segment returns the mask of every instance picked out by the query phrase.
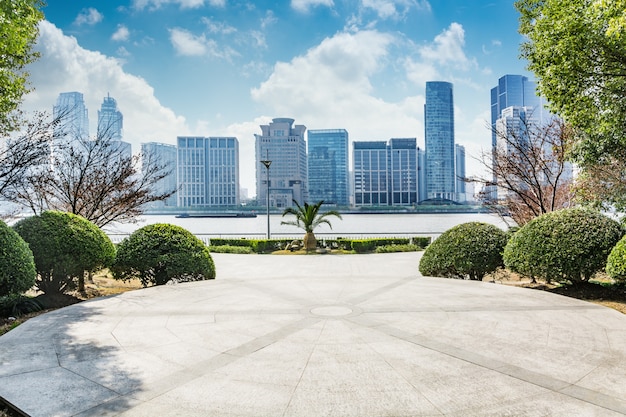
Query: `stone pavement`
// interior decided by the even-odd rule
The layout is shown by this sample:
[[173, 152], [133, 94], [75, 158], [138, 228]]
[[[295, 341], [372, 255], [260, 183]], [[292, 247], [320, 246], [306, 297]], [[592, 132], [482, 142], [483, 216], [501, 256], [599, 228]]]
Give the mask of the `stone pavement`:
[[600, 306], [544, 292], [488, 283], [421, 277], [417, 269], [420, 253], [397, 254], [284, 256], [215, 254], [217, 280], [149, 288], [75, 305], [34, 318], [0, 338], [0, 395], [32, 416], [361, 416], [626, 416], [626, 315]]

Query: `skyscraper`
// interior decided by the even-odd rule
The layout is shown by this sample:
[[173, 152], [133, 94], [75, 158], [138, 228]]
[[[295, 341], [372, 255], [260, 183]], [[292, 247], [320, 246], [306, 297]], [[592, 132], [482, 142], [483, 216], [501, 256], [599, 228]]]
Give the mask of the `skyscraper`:
[[393, 138], [389, 140], [388, 154], [389, 158], [390, 188], [390, 200], [391, 205], [413, 205], [418, 203], [418, 169], [417, 165], [418, 161], [417, 154], [418, 149], [416, 143], [416, 138]]
[[456, 183], [456, 187], [457, 197], [456, 201], [463, 202], [467, 200], [466, 191], [466, 182], [463, 180], [466, 178], [465, 163], [465, 147], [456, 143], [455, 148], [455, 163]]
[[97, 137], [120, 141], [122, 139], [123, 119], [123, 115], [118, 109], [116, 100], [108, 95], [104, 99], [101, 108], [98, 112], [98, 116]]
[[116, 148], [116, 153], [118, 152], [121, 157], [126, 158], [132, 157], [132, 148], [131, 144], [122, 140], [123, 136], [123, 116], [117, 106], [117, 101], [108, 95], [104, 99], [101, 108], [98, 112], [97, 139], [100, 140], [110, 141]]
[[239, 150], [237, 137], [204, 137], [177, 137], [178, 148], [177, 163], [178, 206], [187, 208], [226, 207], [231, 207], [239, 205]]
[[85, 105], [83, 94], [78, 92], [66, 92], [60, 93], [53, 108], [53, 119], [59, 121], [55, 128], [54, 134], [56, 139], [64, 139], [68, 141], [80, 139], [84, 140], [88, 140], [89, 136], [89, 126], [88, 111]]
[[348, 132], [344, 129], [326, 129], [324, 130], [311, 130], [307, 131], [308, 163], [308, 185], [309, 197], [312, 202], [323, 201], [327, 204], [333, 204], [346, 207], [349, 203], [348, 162]]
[[[177, 148], [175, 145], [153, 142], [141, 144], [141, 152], [143, 160], [142, 168], [146, 166], [148, 162], [160, 166], [165, 167], [169, 170], [169, 174], [154, 185], [154, 189], [155, 193], [162, 194], [168, 193], [177, 189]], [[177, 207], [177, 194], [175, 193], [165, 200], [151, 203], [150, 208]]]
[[427, 199], [445, 199], [456, 200], [455, 187], [456, 183], [454, 145], [454, 119], [453, 96], [453, 85], [448, 82], [436, 82], [432, 81], [426, 83], [426, 97], [424, 109], [425, 129], [426, 175]]
[[261, 161], [266, 160], [272, 161], [269, 171], [269, 184], [270, 206], [283, 208], [292, 206], [294, 200], [301, 204], [308, 201], [308, 189], [306, 144], [304, 136], [306, 129], [304, 125], [293, 125], [295, 119], [285, 118], [274, 118], [269, 125], [260, 125], [262, 135], [255, 134], [256, 174], [257, 197], [259, 201], [266, 201], [268, 188], [266, 176], [268, 172]]
[[353, 142], [354, 186], [354, 202], [356, 206], [378, 206], [389, 205], [389, 195], [388, 151], [387, 144], [383, 141], [372, 141], [370, 142]]

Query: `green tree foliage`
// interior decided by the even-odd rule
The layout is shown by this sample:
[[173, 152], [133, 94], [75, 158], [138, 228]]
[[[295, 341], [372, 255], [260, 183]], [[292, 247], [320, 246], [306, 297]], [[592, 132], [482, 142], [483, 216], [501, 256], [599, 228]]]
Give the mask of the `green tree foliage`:
[[578, 208], [562, 210], [545, 214], [533, 220], [524, 226], [511, 237], [504, 251], [505, 266], [515, 272], [534, 278], [540, 278], [547, 281], [568, 282], [576, 284], [588, 281], [594, 274], [605, 267], [609, 253], [623, 235], [623, 231], [619, 223], [596, 211]]
[[616, 245], [611, 251], [607, 260], [606, 269], [607, 274], [613, 279], [618, 282], [626, 283], [626, 237], [623, 237]]
[[12, 229], [7, 226], [4, 222], [0, 221], [0, 297], [9, 295], [20, 294], [31, 288], [35, 283], [36, 273], [33, 255], [27, 243]]
[[172, 279], [179, 281], [195, 281], [215, 278], [215, 268], [209, 250], [204, 243], [184, 228], [168, 224], [153, 224], [141, 228], [137, 230], [119, 244], [115, 263], [112, 269], [115, 278], [125, 280], [139, 278], [143, 286], [165, 284]]
[[28, 74], [25, 70], [26, 66], [38, 58], [38, 53], [34, 51], [33, 47], [38, 35], [38, 24], [44, 17], [41, 9], [44, 4], [42, 0], [0, 0], [0, 132], [5, 133], [17, 128], [19, 120], [15, 112], [21, 102], [23, 97], [28, 91], [27, 80]]
[[108, 266], [113, 262], [115, 255], [115, 247], [105, 233], [95, 225], [82, 217], [69, 213], [54, 211], [48, 211], [39, 215], [23, 219], [15, 224], [14, 229], [29, 245], [33, 253], [38, 276], [36, 286], [45, 293], [59, 294], [73, 288], [83, 280], [85, 273], [94, 272]]
[[626, 88], [626, 39], [624, 10], [626, 5], [624, 1], [590, 0], [518, 0], [515, 5], [521, 14], [520, 23], [520, 33], [526, 36], [528, 40], [522, 44], [522, 57], [529, 61], [528, 68], [537, 76], [540, 93], [549, 101], [550, 108], [580, 131], [575, 151], [583, 165], [596, 163], [605, 157], [613, 155], [616, 149], [626, 149]]
[[320, 209], [324, 202], [320, 201], [314, 204], [304, 203], [303, 207], [296, 201], [294, 200], [295, 207], [289, 207], [285, 209], [282, 215], [283, 217], [287, 215], [294, 215], [297, 220], [291, 221], [283, 221], [281, 224], [297, 226], [305, 231], [304, 244], [304, 248], [308, 251], [316, 249], [317, 241], [313, 232], [315, 228], [322, 224], [327, 224], [332, 230], [332, 225], [326, 217], [333, 216], [338, 217], [340, 220], [342, 218], [340, 213], [334, 210], [327, 211], [323, 213], [320, 213]]
[[507, 241], [506, 233], [494, 225], [477, 222], [470, 222], [458, 225], [448, 230], [427, 247], [421, 259], [419, 266], [420, 273], [427, 276], [439, 276], [443, 277], [468, 278], [472, 280], [482, 280], [485, 274], [495, 271], [498, 267], [503, 266], [502, 253]]

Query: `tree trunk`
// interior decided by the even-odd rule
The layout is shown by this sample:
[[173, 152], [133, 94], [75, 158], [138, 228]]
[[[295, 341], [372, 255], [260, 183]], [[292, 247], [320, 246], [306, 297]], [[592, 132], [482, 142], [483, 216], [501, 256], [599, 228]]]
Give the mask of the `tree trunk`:
[[303, 242], [304, 247], [307, 252], [311, 251], [316, 249], [317, 245], [317, 241], [315, 236], [313, 232], [307, 232], [305, 235]]

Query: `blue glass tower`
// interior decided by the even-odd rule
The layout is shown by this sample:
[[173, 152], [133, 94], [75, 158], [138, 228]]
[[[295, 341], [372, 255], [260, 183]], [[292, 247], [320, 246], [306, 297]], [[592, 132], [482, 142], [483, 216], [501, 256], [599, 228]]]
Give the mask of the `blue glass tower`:
[[417, 154], [418, 149], [416, 143], [416, 138], [392, 138], [389, 142], [389, 150], [388, 154], [389, 158], [390, 182], [390, 201], [391, 205], [413, 205], [418, 203], [418, 169], [417, 165], [418, 161]]
[[383, 141], [373, 141], [371, 142], [353, 142], [354, 180], [354, 191], [355, 205], [360, 206], [385, 206], [389, 204], [388, 165], [387, 144]]
[[349, 206], [348, 171], [348, 132], [344, 129], [326, 129], [324, 130], [309, 130], [307, 143], [308, 153], [308, 189], [311, 202], [323, 201], [327, 204], [334, 204], [340, 206]]
[[425, 126], [426, 178], [427, 199], [443, 199], [456, 200], [455, 187], [456, 183], [455, 166], [454, 123], [453, 94], [453, 85], [448, 82], [426, 82], [426, 97], [424, 110]]

